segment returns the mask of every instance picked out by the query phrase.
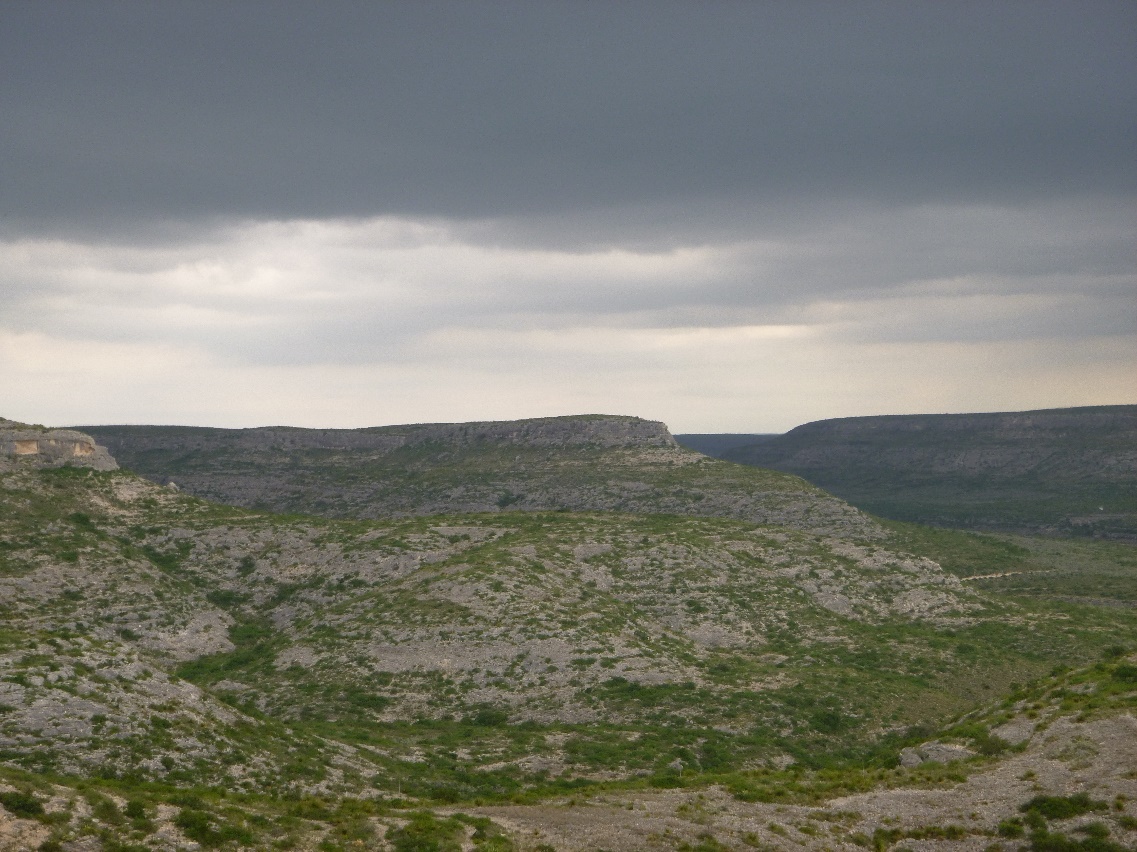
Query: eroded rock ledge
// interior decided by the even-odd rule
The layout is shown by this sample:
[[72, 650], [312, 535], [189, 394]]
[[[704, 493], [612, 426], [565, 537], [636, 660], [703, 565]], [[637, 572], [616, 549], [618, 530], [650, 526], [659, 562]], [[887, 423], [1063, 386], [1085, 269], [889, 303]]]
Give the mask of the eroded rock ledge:
[[71, 430], [47, 429], [0, 418], [0, 472], [21, 468], [54, 468], [69, 465], [103, 471], [118, 469], [118, 465], [105, 447], [98, 445], [92, 437], [81, 432]]

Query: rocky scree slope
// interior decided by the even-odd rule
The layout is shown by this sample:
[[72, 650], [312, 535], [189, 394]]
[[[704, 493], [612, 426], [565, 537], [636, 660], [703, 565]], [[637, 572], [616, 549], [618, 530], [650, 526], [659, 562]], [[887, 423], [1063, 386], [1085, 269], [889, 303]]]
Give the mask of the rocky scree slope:
[[[0, 492], [4, 516], [0, 608], [9, 642], [0, 694], [7, 706], [5, 754], [22, 755], [39, 767], [75, 771], [81, 762], [166, 776], [187, 767], [159, 765], [168, 740], [153, 737], [153, 705], [188, 706], [222, 726], [250, 722], [213, 698], [288, 722], [310, 718], [378, 723], [471, 715], [487, 708], [512, 720], [552, 724], [622, 719], [634, 725], [653, 713], [744, 730], [757, 723], [779, 727], [784, 688], [801, 689], [804, 674], [823, 692], [830, 687], [789, 661], [809, 648], [853, 645], [847, 633], [892, 623], [919, 636], [969, 624], [989, 606], [931, 561], [856, 542], [720, 519], [644, 518], [569, 513], [459, 516], [380, 522], [339, 522], [277, 517], [211, 505], [131, 475], [63, 469], [9, 473]], [[215, 779], [219, 734], [182, 744], [198, 774]], [[90, 747], [99, 738], [135, 742], [126, 750]], [[779, 653], [791, 633], [798, 651]], [[175, 673], [210, 692], [169, 679]]]
[[214, 848], [393, 849], [451, 848], [577, 852], [597, 850], [720, 849], [805, 850], [918, 849], [928, 852], [1007, 852], [1024, 849], [1124, 852], [1137, 840], [1137, 721], [1123, 709], [1133, 707], [1135, 656], [1047, 677], [971, 717], [1014, 742], [995, 754], [967, 758], [926, 774], [913, 786], [912, 769], [827, 777], [825, 791], [800, 784], [803, 776], [776, 771], [711, 786], [676, 784], [667, 789], [609, 787], [554, 797], [533, 804], [477, 804], [455, 819], [453, 806], [429, 815], [373, 800], [224, 798], [166, 790], [13, 775], [0, 766], [0, 851], [50, 848], [52, 842], [64, 849], [115, 848], [128, 841], [140, 849]]
[[178, 509], [179, 496], [128, 474], [67, 467], [17, 470], [0, 474], [0, 713], [0, 760], [34, 771], [108, 777], [156, 778], [183, 784], [224, 784], [238, 790], [274, 788], [291, 775], [301, 789], [309, 775], [285, 772], [296, 753], [325, 762], [334, 775], [339, 756], [325, 746], [240, 712], [172, 673], [179, 663], [234, 648], [228, 633], [234, 620], [210, 602], [207, 587], [172, 569], [172, 563], [148, 547], [137, 523]]
[[[33, 733], [60, 730], [81, 738], [96, 733], [92, 724], [49, 722], [46, 707], [68, 719], [111, 714], [48, 695], [85, 683], [91, 669], [124, 667], [126, 684], [177, 675], [254, 718], [263, 715], [290, 724], [313, 720], [373, 728], [408, 720], [504, 719], [544, 726], [587, 725], [567, 737], [579, 746], [548, 764], [562, 771], [650, 771], [670, 750], [654, 746], [637, 755], [586, 748], [599, 722], [703, 732], [713, 740], [748, 737], [733, 753], [759, 763], [871, 742], [886, 725], [913, 724], [986, 698], [1007, 669], [1037, 670], [1039, 658], [1076, 660], [1131, 628], [1121, 610], [1085, 619], [1072, 634], [1064, 616], [1030, 610], [975, 591], [932, 561], [868, 536], [860, 538], [718, 518], [561, 512], [495, 513], [364, 521], [285, 517], [209, 504], [126, 473], [63, 468], [9, 472], [3, 480], [3, 617], [12, 635], [10, 753], [45, 762], [61, 740]], [[467, 765], [501, 764], [516, 773], [550, 748], [542, 739], [512, 746], [514, 755], [468, 749]], [[70, 748], [109, 765], [129, 759], [160, 774], [151, 757]], [[404, 741], [384, 752], [383, 760], [404, 760], [419, 748]]]
[[783, 435], [722, 452], [723, 459], [794, 473], [877, 515], [903, 520], [953, 526], [1137, 539], [1137, 405], [983, 414], [858, 417], [819, 421], [800, 426]]
[[722, 462], [679, 447], [663, 424], [632, 417], [594, 415], [491, 423], [433, 424], [350, 430], [316, 430], [281, 428], [230, 430], [183, 427], [129, 426], [83, 427], [110, 448], [124, 466], [159, 483], [172, 481], [191, 494], [235, 506], [338, 517], [372, 518], [443, 513], [556, 510], [678, 514], [729, 517], [839, 535], [867, 536], [879, 531], [871, 520], [838, 499], [794, 477]]
[[[976, 590], [872, 524], [862, 536], [725, 518], [538, 511], [352, 521], [278, 515], [211, 504], [128, 473], [22, 464], [0, 474], [0, 774], [0, 794], [23, 791], [61, 817], [0, 820], [0, 828], [61, 843], [80, 836], [135, 837], [147, 849], [207, 846], [356, 848], [348, 835], [397, 841], [411, 814], [359, 810], [333, 824], [341, 796], [400, 795], [422, 804], [544, 796], [614, 784], [665, 787], [721, 785], [733, 801], [825, 797], [878, 784], [944, 784], [967, 775], [935, 764], [897, 767], [905, 748], [929, 755], [931, 735], [964, 756], [991, 747], [990, 732], [1010, 721], [996, 713], [937, 730], [951, 716], [1000, 699], [1008, 682], [1099, 656], [1103, 648], [1137, 639], [1129, 609], [1042, 606]], [[176, 791], [202, 785], [257, 795], [321, 796], [317, 804], [240, 804]], [[1133, 704], [1122, 663], [1103, 670], [1114, 714]], [[128, 821], [121, 793], [113, 809], [91, 791], [91, 778], [150, 803]], [[695, 845], [706, 815], [691, 801], [684, 835]], [[462, 823], [467, 846], [485, 846], [491, 829]], [[46, 780], [48, 775], [84, 778], [86, 794]], [[884, 774], [853, 768], [873, 760]], [[673, 825], [669, 815], [647, 833]], [[1071, 701], [1085, 688], [1071, 681]]]

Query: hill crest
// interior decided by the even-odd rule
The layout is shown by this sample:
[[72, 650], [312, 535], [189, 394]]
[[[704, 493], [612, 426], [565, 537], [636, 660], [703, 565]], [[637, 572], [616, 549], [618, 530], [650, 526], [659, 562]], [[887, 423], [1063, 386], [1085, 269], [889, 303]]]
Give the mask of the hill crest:
[[894, 415], [834, 419], [806, 423], [781, 436], [722, 452], [722, 459], [796, 474], [868, 511], [895, 519], [974, 528], [1008, 529], [1137, 538], [1137, 405], [1126, 405], [979, 414]]

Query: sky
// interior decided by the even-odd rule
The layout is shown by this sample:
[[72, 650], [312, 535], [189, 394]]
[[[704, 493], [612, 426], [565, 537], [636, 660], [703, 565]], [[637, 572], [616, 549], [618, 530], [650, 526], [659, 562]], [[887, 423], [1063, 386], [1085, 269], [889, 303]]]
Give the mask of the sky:
[[0, 17], [0, 417], [52, 425], [126, 423], [345, 427], [607, 413], [663, 420], [675, 432], [780, 432], [811, 420], [854, 415], [1014, 410], [1137, 402], [1137, 3], [1126, 0], [778, 2], [583, 0], [105, 2], [101, 0], [6, 0]]

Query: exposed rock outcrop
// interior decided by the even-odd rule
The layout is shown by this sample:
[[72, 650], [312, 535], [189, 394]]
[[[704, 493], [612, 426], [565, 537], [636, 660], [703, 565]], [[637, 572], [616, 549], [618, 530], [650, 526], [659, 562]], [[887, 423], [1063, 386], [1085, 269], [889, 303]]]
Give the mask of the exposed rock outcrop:
[[0, 472], [22, 468], [54, 468], [66, 466], [82, 467], [103, 471], [118, 469], [118, 465], [106, 448], [97, 444], [91, 436], [77, 431], [37, 427], [0, 418]]

